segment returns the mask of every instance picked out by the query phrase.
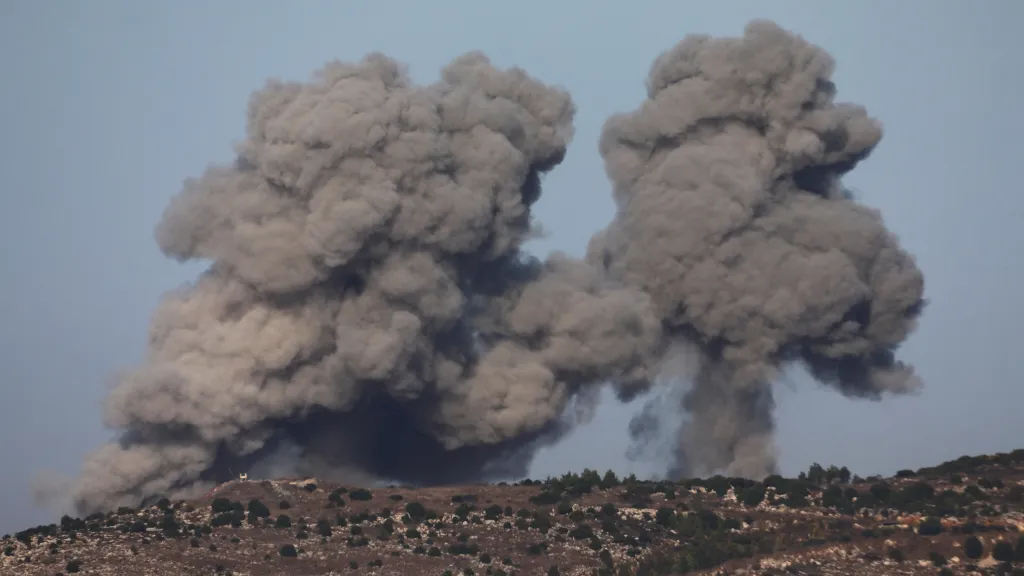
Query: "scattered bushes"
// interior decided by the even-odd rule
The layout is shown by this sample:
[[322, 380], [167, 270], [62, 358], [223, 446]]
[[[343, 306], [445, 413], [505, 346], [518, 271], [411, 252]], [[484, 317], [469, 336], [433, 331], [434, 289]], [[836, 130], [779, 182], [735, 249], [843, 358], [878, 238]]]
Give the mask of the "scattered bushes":
[[[854, 518], [810, 520], [808, 537], [771, 533], [747, 514], [745, 521], [755, 526], [751, 531], [739, 530], [744, 511], [734, 508], [724, 514], [715, 513], [719, 503], [682, 515], [687, 506], [709, 506], [705, 498], [686, 499], [686, 503], [667, 502], [679, 491], [699, 486], [720, 496], [734, 491], [737, 501], [752, 509], [766, 500], [796, 508], [819, 503], [849, 515], [864, 509], [864, 517], [918, 512], [925, 517], [915, 530], [923, 538], [942, 534], [941, 516], [996, 515], [1007, 512], [1004, 502], [1024, 499], [1024, 489], [1009, 482], [1007, 486], [993, 474], [983, 476], [970, 469], [965, 484], [978, 480], [961, 492], [941, 483], [959, 472], [945, 472], [934, 486], [935, 477], [901, 471], [900, 480], [887, 482], [878, 477], [851, 486], [848, 469], [816, 465], [796, 480], [773, 475], [760, 482], [720, 476], [676, 482], [641, 482], [632, 477], [621, 480], [610, 470], [602, 476], [592, 471], [522, 484], [541, 488], [530, 500], [539, 509], [514, 511], [511, 507], [488, 502], [477, 511], [473, 494], [457, 494], [450, 499], [457, 505], [455, 524], [484, 519], [494, 522], [515, 521], [516, 527], [545, 533], [525, 550], [530, 555], [545, 555], [549, 542], [584, 541], [601, 561], [600, 575], [624, 568], [646, 574], [674, 573], [710, 569], [728, 560], [791, 549], [796, 545], [847, 542], [860, 531], [865, 536], [887, 538], [895, 528], [853, 529]], [[454, 544], [433, 544], [444, 524], [422, 504], [392, 493], [386, 504], [403, 501], [402, 528], [394, 535], [394, 522], [387, 518], [383, 528], [361, 528], [358, 524], [390, 515], [390, 510], [351, 515], [351, 536], [343, 534], [350, 547], [367, 546], [372, 538], [386, 539], [390, 533], [411, 553], [442, 557], [442, 549], [454, 556], [476, 556], [484, 566], [493, 560], [464, 535]], [[165, 515], [145, 508], [136, 519], [132, 508], [118, 509], [119, 519], [111, 513], [81, 520], [64, 516], [58, 526], [37, 527], [14, 536], [30, 548], [48, 535], [88, 530], [138, 532], [157, 527], [164, 536], [191, 538], [190, 545], [197, 548], [210, 526], [177, 523], [169, 501], [164, 503]], [[271, 510], [255, 497], [246, 506], [222, 497], [211, 502], [212, 526], [264, 520], [270, 526]], [[609, 501], [599, 508], [573, 507], [576, 498], [594, 490], [606, 490], [621, 486], [609, 500], [621, 495], [623, 502], [652, 509], [641, 522], [619, 517], [617, 507]], [[980, 522], [953, 529], [964, 538], [962, 556], [975, 561], [987, 555], [984, 544], [971, 533], [998, 530]], [[1024, 536], [994, 544], [990, 553], [1000, 563], [1024, 562]], [[328, 493], [329, 508], [346, 505], [345, 500], [372, 501], [371, 491], [361, 488], [349, 492], [341, 489]], [[332, 522], [322, 519], [309, 527], [300, 518], [296, 537], [306, 536], [306, 529], [326, 539], [333, 536]], [[926, 557], [937, 570], [949, 565], [947, 558], [935, 550]], [[612, 551], [624, 548], [632, 559], [616, 567]], [[279, 548], [280, 557], [295, 557], [304, 553], [291, 544]], [[671, 538], [672, 548], [645, 549], [657, 538]], [[272, 523], [279, 528], [291, 528], [292, 521], [282, 513]], [[904, 562], [903, 551], [895, 547], [886, 553], [893, 561]], [[338, 513], [338, 526], [349, 526], [347, 518]], [[553, 525], [552, 508], [563, 516]], [[17, 548], [8, 545], [2, 552], [12, 555]], [[280, 502], [280, 510], [291, 508], [286, 501]], [[600, 525], [601, 540], [595, 533]], [[496, 574], [494, 565], [487, 572]]]

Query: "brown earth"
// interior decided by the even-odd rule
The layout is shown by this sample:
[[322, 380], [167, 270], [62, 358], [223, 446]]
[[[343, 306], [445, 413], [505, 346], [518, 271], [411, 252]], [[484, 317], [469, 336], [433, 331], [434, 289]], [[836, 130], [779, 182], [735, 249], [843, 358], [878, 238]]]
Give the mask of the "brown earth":
[[[214, 575], [291, 576], [349, 574], [406, 575], [475, 575], [708, 574], [762, 574], [859, 575], [1002, 573], [1024, 574], [1024, 449], [1012, 453], [959, 460], [893, 478], [847, 479], [834, 468], [795, 481], [772, 477], [761, 483], [720, 477], [671, 483], [616, 479], [591, 472], [542, 482], [414, 489], [398, 487], [364, 490], [313, 480], [229, 481], [201, 499], [112, 512], [29, 529], [2, 539], [1, 575], [34, 576], [72, 573], [115, 576]], [[963, 546], [973, 536], [983, 545], [980, 557], [969, 560]]]

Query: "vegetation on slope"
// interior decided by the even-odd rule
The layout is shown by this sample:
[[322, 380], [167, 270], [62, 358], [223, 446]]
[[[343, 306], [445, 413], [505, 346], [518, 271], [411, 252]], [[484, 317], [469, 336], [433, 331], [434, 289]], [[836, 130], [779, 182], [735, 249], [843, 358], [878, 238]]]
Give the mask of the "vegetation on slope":
[[683, 574], [718, 569], [741, 573], [821, 573], [827, 563], [845, 563], [839, 574], [885, 574], [898, 564], [902, 573], [947, 574], [977, 570], [1024, 574], [1024, 449], [1007, 454], [963, 458], [918, 471], [902, 470], [894, 478], [859, 478], [842, 467], [814, 465], [796, 478], [772, 476], [760, 481], [719, 476], [675, 482], [641, 480], [592, 471], [506, 485], [414, 489], [325, 487], [318, 482], [257, 481], [223, 484], [210, 499], [190, 502], [161, 499], [155, 506], [139, 509], [124, 508], [79, 519], [64, 516], [59, 523], [34, 527], [3, 538], [0, 573], [24, 575], [66, 573], [147, 574], [207, 573], [212, 574], [367, 573], [384, 574], [599, 574]]

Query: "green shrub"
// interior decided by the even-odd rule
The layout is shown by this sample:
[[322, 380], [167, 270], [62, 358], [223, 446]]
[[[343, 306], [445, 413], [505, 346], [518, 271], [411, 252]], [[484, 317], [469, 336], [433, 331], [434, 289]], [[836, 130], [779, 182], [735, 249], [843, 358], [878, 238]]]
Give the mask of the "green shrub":
[[655, 519], [657, 524], [664, 527], [670, 527], [674, 524], [676, 511], [672, 508], [666, 507], [659, 507], [656, 512]]
[[591, 539], [594, 535], [593, 529], [588, 524], [581, 524], [571, 530], [568, 534], [569, 537], [579, 540]]
[[530, 497], [529, 501], [535, 505], [540, 506], [549, 506], [558, 503], [562, 496], [561, 492], [547, 489], [544, 489], [537, 495]]
[[892, 492], [891, 487], [883, 482], [871, 485], [869, 489], [870, 493], [880, 502], [886, 502], [891, 494]]
[[213, 500], [211, 504], [211, 509], [214, 514], [229, 512], [233, 510], [232, 502], [226, 498], [218, 497]]
[[479, 553], [479, 549], [478, 545], [459, 542], [448, 547], [448, 552], [453, 555], [467, 555], [474, 556]]
[[500, 505], [494, 504], [485, 509], [485, 518], [488, 520], [498, 520], [502, 514], [503, 511]]
[[294, 545], [290, 544], [286, 544], [281, 546], [279, 550], [279, 556], [287, 558], [294, 558], [298, 556], [298, 553]]
[[619, 480], [614, 471], [608, 469], [601, 479], [599, 487], [605, 490], [619, 485]]
[[964, 554], [969, 558], [973, 560], [981, 558], [984, 553], [984, 547], [981, 541], [975, 536], [970, 536], [964, 541], [963, 546]]
[[995, 560], [1002, 562], [1013, 562], [1015, 554], [1014, 552], [1014, 548], [1009, 542], [1001, 540], [995, 544], [992, 551], [992, 555]]
[[360, 488], [358, 489], [352, 490], [349, 494], [350, 499], [356, 501], [368, 501], [372, 500], [372, 493], [366, 489]]
[[346, 504], [339, 490], [335, 490], [330, 493], [328, 497], [329, 502], [333, 503], [336, 507], [344, 507]]
[[325, 519], [319, 519], [316, 525], [317, 532], [320, 536], [325, 537], [330, 537], [333, 532], [329, 521]]
[[918, 525], [918, 534], [924, 536], [934, 536], [940, 534], [942, 531], [942, 526], [940, 520], [935, 517], [927, 517]]

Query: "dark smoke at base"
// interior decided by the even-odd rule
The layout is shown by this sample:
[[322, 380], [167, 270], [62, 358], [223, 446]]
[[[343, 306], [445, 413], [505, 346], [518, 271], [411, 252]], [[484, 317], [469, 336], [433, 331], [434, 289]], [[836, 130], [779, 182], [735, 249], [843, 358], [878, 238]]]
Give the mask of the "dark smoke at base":
[[[881, 137], [881, 127], [859, 107], [833, 103], [832, 62], [825, 52], [767, 22], [754, 22], [739, 40], [691, 36], [654, 62], [642, 108], [607, 121], [600, 147], [619, 207], [615, 220], [592, 240], [585, 261], [557, 253], [542, 262], [524, 255], [520, 247], [535, 234], [529, 209], [541, 196], [541, 176], [562, 161], [573, 132], [574, 105], [566, 91], [540, 83], [519, 69], [497, 70], [481, 53], [466, 54], [444, 69], [437, 84], [416, 87], [399, 64], [376, 53], [357, 64], [331, 63], [309, 83], [270, 82], [250, 100], [247, 134], [234, 165], [211, 167], [173, 199], [156, 230], [164, 254], [180, 260], [205, 259], [213, 264], [197, 282], [167, 296], [153, 316], [146, 362], [120, 378], [105, 405], [105, 422], [122, 436], [87, 458], [73, 496], [80, 512], [136, 503], [153, 495], [188, 495], [243, 470], [333, 476], [355, 482], [449, 483], [523, 474], [536, 448], [554, 442], [572, 427], [571, 408], [586, 419], [605, 383], [623, 400], [669, 385], [685, 421], [672, 448], [670, 475], [725, 472], [759, 477], [775, 469], [771, 385], [782, 366], [797, 360], [845, 394], [874, 398], [915, 388], [912, 370], [894, 361], [892, 353], [911, 331], [922, 306], [923, 276], [874, 212], [844, 196], [838, 178], [868, 156]], [[633, 426], [639, 441], [657, 418]]]
[[449, 451], [433, 437], [412, 425], [409, 415], [394, 403], [384, 400], [375, 406], [362, 406], [346, 414], [322, 412], [276, 424], [277, 434], [257, 453], [244, 457], [225, 452], [215, 462], [209, 479], [220, 482], [235, 478], [235, 470], [249, 470], [254, 477], [293, 477], [306, 476], [357, 483], [399, 483], [405, 485], [440, 485], [495, 481], [526, 476], [532, 456], [538, 448], [555, 443], [571, 429], [571, 423], [563, 419], [549, 423], [541, 430], [495, 445], [463, 447]]

